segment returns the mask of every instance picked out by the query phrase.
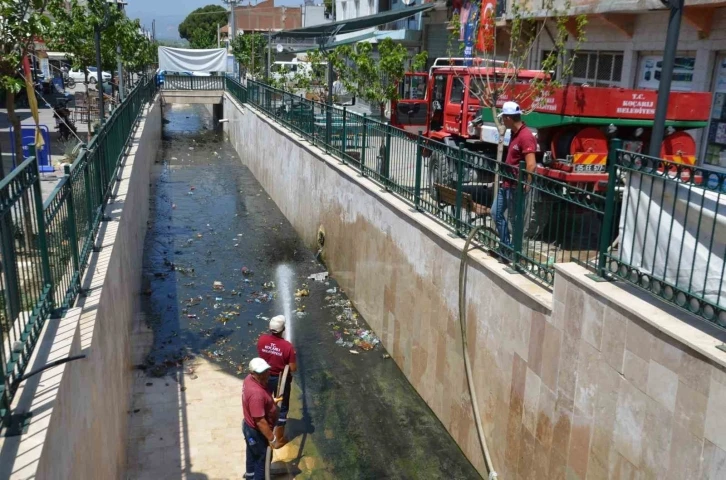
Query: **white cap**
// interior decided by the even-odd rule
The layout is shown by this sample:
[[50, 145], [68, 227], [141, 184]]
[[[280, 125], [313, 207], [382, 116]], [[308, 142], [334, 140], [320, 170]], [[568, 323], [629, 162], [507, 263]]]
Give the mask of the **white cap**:
[[249, 370], [254, 373], [260, 374], [266, 371], [272, 367], [263, 359], [258, 357], [252, 359], [249, 364]]
[[504, 103], [501, 111], [498, 116], [499, 118], [503, 115], [521, 115], [522, 113], [520, 106], [515, 102], [509, 101]]
[[269, 322], [269, 330], [276, 333], [280, 333], [285, 330], [286, 319], [284, 315], [277, 315], [279, 316], [272, 317]]

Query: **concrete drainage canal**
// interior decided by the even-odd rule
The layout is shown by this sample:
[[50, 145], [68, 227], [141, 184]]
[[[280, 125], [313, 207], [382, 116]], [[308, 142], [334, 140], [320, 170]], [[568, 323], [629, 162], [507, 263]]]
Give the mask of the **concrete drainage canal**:
[[247, 363], [254, 357], [257, 337], [267, 329], [267, 320], [278, 313], [288, 316], [288, 333], [297, 350], [299, 370], [294, 377], [287, 435], [291, 442], [274, 453], [274, 470], [283, 474], [272, 478], [357, 479], [467, 479], [480, 477], [438, 420], [421, 399], [332, 278], [313, 277], [326, 269], [298, 238], [294, 230], [223, 137], [213, 128], [210, 109], [202, 105], [166, 105], [163, 147], [152, 170], [151, 214], [145, 242], [142, 314], [134, 331], [134, 393], [129, 417], [128, 478], [242, 478], [244, 474], [244, 442], [240, 429], [242, 418], [240, 394]]

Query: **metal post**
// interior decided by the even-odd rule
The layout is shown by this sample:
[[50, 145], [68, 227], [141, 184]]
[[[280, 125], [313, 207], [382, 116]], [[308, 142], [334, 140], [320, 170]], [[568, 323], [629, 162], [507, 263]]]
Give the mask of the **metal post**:
[[97, 83], [99, 99], [99, 122], [102, 126], [105, 118], [103, 91], [103, 76], [101, 50], [101, 26], [96, 26], [94, 33], [95, 41], [95, 47], [97, 75]]
[[220, 25], [221, 24], [217, 23], [217, 48], [220, 48], [221, 45], [220, 40]]
[[[43, 202], [40, 181], [40, 175], [37, 175], [33, 190], [36, 213], [37, 232], [38, 236], [37, 240], [41, 258], [41, 264], [44, 282], [49, 294], [48, 298], [51, 306], [54, 306], [54, 298], [52, 286], [52, 278], [48, 253]], [[35, 144], [29, 145], [29, 156], [34, 157], [34, 161], [30, 168], [37, 169], [38, 162], [37, 161], [36, 148]]]
[[527, 172], [526, 167], [526, 162], [520, 160], [518, 171], [518, 177], [514, 207], [516, 208], [513, 229], [513, 252], [512, 259], [514, 263], [514, 270], [518, 269], [518, 259], [521, 254], [522, 248], [524, 227], [523, 222], [525, 215], [524, 211], [526, 204], [524, 184]]
[[391, 128], [390, 123], [387, 122], [386, 124], [385, 142], [385, 146], [383, 162], [381, 166], [381, 175], [383, 176], [385, 189], [389, 190], [390, 186], [389, 181], [390, 163], [391, 141]]
[[124, 97], [125, 97], [124, 92], [123, 69], [121, 58], [121, 48], [118, 44], [116, 48], [117, 56], [118, 83], [119, 102], [123, 101]]
[[417, 136], [416, 153], [415, 180], [414, 201], [415, 209], [420, 211], [421, 193], [421, 183], [423, 151], [422, 131], [420, 129]]
[[[229, 44], [233, 44], [232, 43], [236, 35], [236, 17], [235, 12], [236, 0], [228, 0], [230, 7], [231, 16], [230, 23], [230, 31], [228, 32]], [[234, 62], [234, 74], [239, 78], [238, 71], [239, 73], [239, 65], [236, 59]]]
[[667, 111], [676, 54], [677, 50], [684, 0], [667, 0], [663, 2], [670, 6], [670, 14], [666, 42], [664, 50], [655, 116], [651, 136], [649, 154], [654, 157], [659, 157], [662, 142], [664, 137], [666, 114]]
[[326, 144], [330, 146], [331, 138], [331, 129], [330, 129], [332, 122], [332, 111], [331, 109], [333, 104], [332, 93], [332, 82], [333, 68], [332, 63], [330, 60], [328, 63], [328, 89], [326, 103], [327, 103], [326, 112]]
[[[20, 303], [19, 282], [16, 256], [15, 243], [13, 235], [13, 230], [12, 209], [8, 208], [0, 219], [0, 249], [3, 261], [0, 263], [4, 277], [5, 287], [4, 292], [7, 318], [11, 321], [15, 319], [20, 313]], [[5, 205], [9, 205], [9, 188], [0, 190], [0, 201]], [[2, 372], [3, 368], [0, 368], [0, 387], [3, 385], [2, 380]], [[0, 178], [4, 178], [4, 172]], [[0, 395], [0, 403], [3, 399]], [[0, 169], [2, 163], [0, 160]]]
[[71, 247], [74, 272], [78, 275], [77, 279], [80, 284], [80, 259], [78, 245], [77, 229], [75, 216], [74, 195], [72, 182], [70, 165], [64, 165], [64, 172], [67, 177], [68, 199], [68, 223], [67, 227], [69, 234], [69, 240]]
[[463, 164], [462, 157], [463, 159], [462, 147], [458, 146], [456, 165], [457, 167], [457, 179], [455, 203], [455, 227], [457, 236], [461, 234], [460, 226], [461, 224], [461, 214], [463, 199]]
[[600, 240], [598, 262], [598, 273], [601, 277], [605, 277], [607, 269], [607, 261], [606, 254], [611, 243], [611, 239], [614, 219], [616, 191], [615, 190], [617, 179], [616, 175], [617, 169], [617, 151], [622, 148], [623, 141], [619, 139], [612, 139], [609, 146], [607, 166], [608, 172], [608, 181], [603, 222], [603, 226], [600, 235]]
[[346, 163], [345, 159], [346, 155], [347, 145], [347, 108], [344, 106], [342, 116], [342, 141], [341, 145], [342, 149], [342, 153], [341, 158], [343, 163]]
[[267, 56], [267, 61], [265, 78], [269, 81], [269, 77], [271, 64], [271, 30], [268, 30], [268, 35]]
[[365, 164], [367, 145], [367, 114], [363, 114], [362, 133], [362, 144], [361, 159], [361, 163], [360, 168], [362, 177], [365, 176]]

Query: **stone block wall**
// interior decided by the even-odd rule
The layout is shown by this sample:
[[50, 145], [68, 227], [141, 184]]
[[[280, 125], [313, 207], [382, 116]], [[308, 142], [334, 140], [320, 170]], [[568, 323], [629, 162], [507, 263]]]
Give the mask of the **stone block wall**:
[[[699, 332], [666, 332], [652, 323], [673, 322], [673, 316], [612, 285], [596, 283], [586, 278], [584, 269], [570, 263], [559, 268], [553, 293], [538, 287], [525, 277], [506, 273], [503, 266], [480, 252], [472, 252], [467, 287], [467, 325], [475, 382], [487, 440], [498, 475], [503, 479], [698, 478], [726, 478], [726, 431], [720, 410], [726, 403], [726, 354], [682, 339]], [[451, 238], [443, 227], [346, 166], [290, 134], [247, 107], [242, 107], [225, 97], [226, 132], [241, 157], [311, 249], [316, 247], [318, 228], [325, 230], [324, 258], [331, 273], [341, 285], [414, 386], [442, 422], [474, 465], [484, 473], [465, 377], [458, 317], [458, 277], [463, 240]]]

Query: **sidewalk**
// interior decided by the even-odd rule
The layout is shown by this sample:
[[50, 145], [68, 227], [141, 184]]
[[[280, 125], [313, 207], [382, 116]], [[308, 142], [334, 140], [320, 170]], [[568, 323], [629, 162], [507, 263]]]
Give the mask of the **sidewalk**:
[[[38, 98], [39, 108], [39, 117], [40, 125], [46, 125], [49, 131], [51, 142], [51, 163], [54, 167], [54, 173], [41, 173], [41, 189], [44, 199], [48, 198], [58, 181], [63, 175], [63, 167], [61, 162], [67, 151], [70, 152], [74, 144], [65, 145], [59, 140], [52, 108], [42, 98]], [[5, 174], [9, 174], [13, 168], [13, 160], [11, 150], [10, 125], [7, 108], [0, 108], [0, 156]], [[34, 122], [29, 108], [16, 109], [16, 115], [20, 118], [22, 126], [32, 126]], [[76, 122], [77, 134], [83, 141], [87, 141], [88, 126], [86, 123]], [[77, 84], [74, 89], [67, 89], [71, 102], [76, 91], [81, 92], [85, 91], [85, 87]], [[53, 100], [49, 97], [47, 102], [52, 104]]]

